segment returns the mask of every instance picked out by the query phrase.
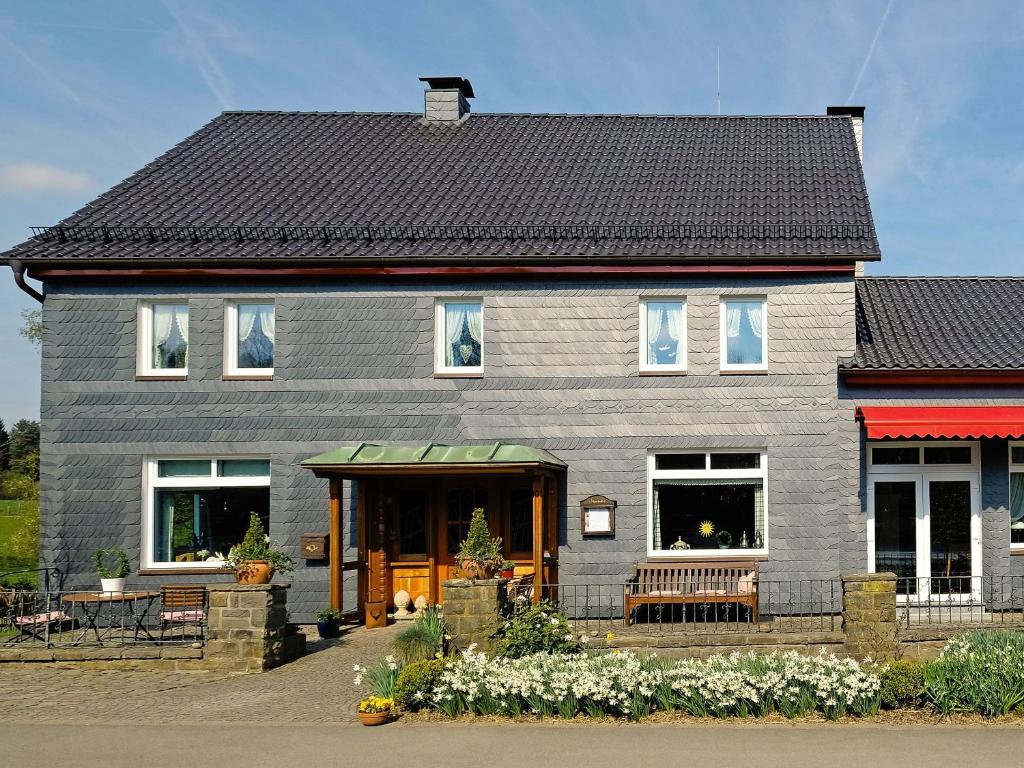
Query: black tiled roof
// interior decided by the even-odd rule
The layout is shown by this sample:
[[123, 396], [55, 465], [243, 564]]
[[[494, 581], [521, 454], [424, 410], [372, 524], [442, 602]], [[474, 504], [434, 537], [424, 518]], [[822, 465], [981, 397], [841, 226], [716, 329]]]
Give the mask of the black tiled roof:
[[[475, 114], [458, 126], [427, 125], [415, 114], [291, 113], [237, 112], [222, 114], [174, 148], [61, 223], [70, 229], [31, 240], [6, 254], [29, 261], [72, 258], [101, 261], [128, 259], [302, 260], [499, 257], [672, 259], [831, 258], [841, 260], [878, 258], [879, 250], [850, 119], [845, 117], [740, 117]], [[380, 236], [297, 237], [295, 228], [363, 226], [405, 227]], [[290, 238], [264, 232], [238, 238], [211, 235], [209, 230], [146, 230], [151, 227], [292, 227]], [[486, 230], [496, 225], [544, 225], [544, 232]], [[617, 225], [671, 225], [672, 231], [620, 231]], [[137, 228], [113, 233], [81, 228], [132, 225]], [[573, 231], [577, 225], [606, 225], [602, 231]]]
[[840, 364], [843, 369], [1000, 369], [1024, 368], [1024, 278], [980, 277], [875, 277], [858, 279], [856, 309], [857, 348], [856, 355]]

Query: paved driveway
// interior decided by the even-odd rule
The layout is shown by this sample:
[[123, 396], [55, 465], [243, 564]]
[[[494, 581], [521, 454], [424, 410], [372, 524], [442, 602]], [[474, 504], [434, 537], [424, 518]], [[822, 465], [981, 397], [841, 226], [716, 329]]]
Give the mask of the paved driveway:
[[342, 640], [310, 642], [310, 654], [292, 663], [262, 674], [230, 676], [206, 672], [186, 673], [79, 670], [32, 664], [0, 666], [0, 710], [3, 722], [64, 723], [88, 723], [118, 721], [165, 723], [169, 722], [256, 721], [323, 723], [353, 720], [358, 699], [368, 691], [354, 688], [352, 665], [371, 663], [384, 654], [396, 630], [394, 626], [379, 630], [353, 629]]

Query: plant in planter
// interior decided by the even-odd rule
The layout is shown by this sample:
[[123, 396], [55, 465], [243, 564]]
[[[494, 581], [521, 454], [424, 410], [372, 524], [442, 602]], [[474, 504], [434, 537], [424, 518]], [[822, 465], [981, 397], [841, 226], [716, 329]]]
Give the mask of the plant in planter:
[[291, 559], [272, 544], [269, 537], [265, 532], [261, 521], [255, 512], [251, 512], [249, 527], [241, 544], [232, 546], [225, 561], [226, 566], [234, 570], [237, 584], [268, 584], [275, 572], [287, 573], [293, 570], [293, 563]]
[[468, 578], [475, 579], [492, 578], [501, 568], [505, 561], [501, 553], [501, 538], [491, 538], [483, 508], [476, 508], [473, 512], [471, 523], [465, 540], [462, 541], [456, 558], [462, 570]]
[[501, 578], [510, 579], [514, 577], [514, 571], [515, 565], [514, 561], [509, 560], [505, 560], [502, 564], [500, 571]]
[[340, 627], [339, 625], [342, 615], [340, 610], [332, 608], [325, 608], [317, 612], [316, 616], [318, 633], [321, 639], [326, 639], [339, 637], [340, 633]]
[[394, 702], [393, 698], [385, 698], [372, 696], [359, 702], [359, 718], [363, 725], [371, 726], [379, 725], [387, 722], [391, 719]]
[[717, 534], [716, 538], [719, 549], [727, 549], [732, 547], [733, 542], [733, 538], [730, 532], [723, 529]]
[[93, 562], [94, 568], [100, 578], [102, 592], [123, 592], [125, 588], [125, 578], [131, 568], [127, 554], [121, 548], [111, 547], [113, 548], [97, 549], [93, 555]]

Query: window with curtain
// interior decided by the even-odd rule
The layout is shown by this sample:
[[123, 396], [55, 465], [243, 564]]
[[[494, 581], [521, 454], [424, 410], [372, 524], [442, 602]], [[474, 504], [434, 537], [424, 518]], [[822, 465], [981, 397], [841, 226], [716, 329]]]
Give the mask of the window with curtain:
[[237, 303], [229, 310], [232, 321], [228, 324], [234, 327], [230, 329], [233, 340], [233, 349], [229, 351], [229, 371], [235, 373], [258, 372], [271, 372], [274, 367], [275, 335], [275, 307], [273, 303]]
[[[710, 553], [733, 554], [762, 552], [767, 551], [765, 493], [767, 472], [764, 454], [759, 452], [715, 452], [702, 455], [705, 461], [682, 464], [658, 459], [675, 454], [658, 454], [651, 457], [650, 469], [651, 550], [653, 554], [680, 557]], [[689, 452], [683, 455], [690, 457], [701, 455]]]
[[241, 541], [249, 525], [250, 514], [255, 512], [263, 524], [265, 530], [269, 530], [270, 499], [270, 462], [266, 459], [161, 459], [149, 462], [149, 516], [145, 526], [148, 540], [143, 544], [144, 565], [148, 567], [194, 567], [198, 569], [222, 566], [222, 556]]
[[144, 368], [142, 372], [157, 373], [162, 372], [185, 373], [188, 365], [189, 313], [188, 304], [155, 303], [145, 307], [143, 316], [144, 334], [146, 342], [143, 360]]
[[438, 303], [436, 367], [438, 371], [445, 372], [477, 373], [483, 370], [483, 331], [482, 302], [466, 301], [445, 301]]
[[1010, 470], [1009, 474], [1010, 486], [1009, 502], [1010, 518], [1011, 546], [1024, 548], [1024, 445], [1010, 445]]
[[683, 300], [659, 300], [647, 299], [641, 301], [641, 370], [686, 370], [686, 335], [685, 304]]
[[767, 366], [766, 355], [766, 301], [762, 299], [723, 299], [722, 304], [722, 369], [763, 369]]

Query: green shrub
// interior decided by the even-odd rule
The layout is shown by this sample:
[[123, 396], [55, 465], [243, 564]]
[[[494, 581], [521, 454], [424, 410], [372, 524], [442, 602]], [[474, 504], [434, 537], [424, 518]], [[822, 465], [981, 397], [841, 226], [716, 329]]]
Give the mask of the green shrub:
[[892, 662], [880, 673], [881, 687], [881, 703], [884, 708], [891, 709], [902, 707], [918, 707], [922, 704], [924, 696], [924, 680], [923, 663], [909, 660], [898, 660]]
[[368, 680], [369, 684], [375, 695], [381, 698], [393, 699], [397, 680], [402, 668], [394, 656], [390, 655], [378, 660], [377, 664], [369, 668], [363, 667], [357, 664], [352, 667], [355, 672], [354, 685], [361, 686], [364, 677]]
[[393, 642], [393, 646], [398, 656], [406, 663], [434, 658], [438, 653], [443, 653], [447, 629], [440, 610], [434, 606], [426, 609], [406, 628], [399, 633]]
[[439, 680], [447, 662], [442, 657], [433, 659], [413, 661], [406, 665], [399, 674], [394, 689], [394, 698], [397, 705], [405, 709], [414, 711], [428, 705], [431, 692]]
[[548, 653], [571, 654], [580, 652], [582, 648], [565, 616], [549, 600], [543, 600], [523, 611], [515, 614], [503, 623], [494, 636], [496, 640], [494, 651], [496, 655], [511, 658], [518, 658], [538, 653]]
[[8, 472], [0, 472], [0, 498], [19, 500], [35, 500], [39, 498], [39, 484], [30, 475], [10, 471]]
[[942, 716], [960, 712], [980, 714], [984, 716], [996, 716], [1024, 710], [1024, 634], [1008, 630], [994, 631], [975, 630], [955, 637], [949, 641], [938, 659], [924, 665], [924, 685], [927, 698]]

